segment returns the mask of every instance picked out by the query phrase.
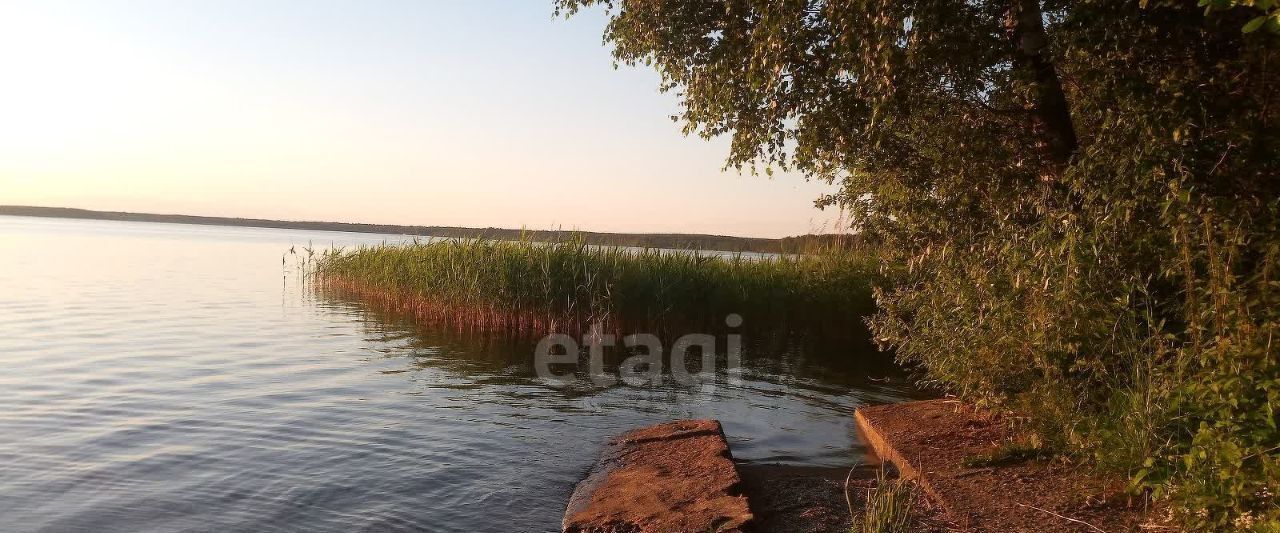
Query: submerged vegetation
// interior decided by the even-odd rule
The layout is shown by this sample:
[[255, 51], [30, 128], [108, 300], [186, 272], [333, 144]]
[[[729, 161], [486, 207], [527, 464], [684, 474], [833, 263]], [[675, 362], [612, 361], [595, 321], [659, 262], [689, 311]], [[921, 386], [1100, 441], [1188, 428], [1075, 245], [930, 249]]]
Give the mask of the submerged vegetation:
[[321, 289], [353, 293], [414, 314], [418, 319], [463, 328], [521, 330], [539, 334], [585, 332], [595, 327], [605, 332], [664, 332], [721, 331], [729, 314], [741, 315], [744, 328], [799, 331], [833, 337], [866, 337], [862, 318], [873, 312], [872, 283], [875, 260], [847, 246], [832, 245], [795, 254], [753, 256], [591, 246], [578, 237], [550, 243], [482, 239], [440, 240], [400, 246], [384, 245], [326, 252], [318, 257], [311, 269]]

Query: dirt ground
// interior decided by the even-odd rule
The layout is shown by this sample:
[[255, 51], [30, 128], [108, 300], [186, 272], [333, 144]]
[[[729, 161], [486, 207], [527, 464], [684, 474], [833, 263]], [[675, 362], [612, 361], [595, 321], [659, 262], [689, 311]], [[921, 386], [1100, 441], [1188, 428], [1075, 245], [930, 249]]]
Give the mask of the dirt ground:
[[997, 456], [1017, 439], [1001, 420], [953, 400], [934, 400], [860, 408], [857, 415], [862, 435], [881, 458], [900, 467], [905, 477], [914, 478], [951, 520], [971, 531], [1054, 533], [1136, 531], [1149, 518], [1140, 501], [1125, 492], [1125, 480], [1100, 474], [1060, 460], [1033, 456], [996, 464], [975, 463], [974, 458]]

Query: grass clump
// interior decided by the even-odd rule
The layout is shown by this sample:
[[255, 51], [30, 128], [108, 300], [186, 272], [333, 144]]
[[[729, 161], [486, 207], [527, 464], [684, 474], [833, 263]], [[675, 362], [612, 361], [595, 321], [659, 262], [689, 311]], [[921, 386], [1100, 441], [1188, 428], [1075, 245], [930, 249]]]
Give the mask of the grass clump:
[[686, 331], [720, 331], [728, 314], [742, 315], [745, 326], [807, 331], [833, 336], [863, 334], [862, 318], [873, 312], [872, 287], [875, 260], [850, 248], [833, 246], [808, 253], [754, 256], [590, 246], [576, 237], [549, 243], [484, 239], [443, 240], [402, 245], [383, 245], [331, 251], [318, 256], [310, 269], [320, 287], [382, 302], [411, 313], [421, 320], [460, 327], [540, 332], [577, 332], [595, 328], [608, 332], [643, 331], [662, 334]]
[[912, 484], [902, 479], [890, 480], [882, 469], [877, 474], [876, 486], [868, 491], [861, 522], [852, 529], [852, 533], [906, 533], [911, 530], [913, 505], [915, 496]]

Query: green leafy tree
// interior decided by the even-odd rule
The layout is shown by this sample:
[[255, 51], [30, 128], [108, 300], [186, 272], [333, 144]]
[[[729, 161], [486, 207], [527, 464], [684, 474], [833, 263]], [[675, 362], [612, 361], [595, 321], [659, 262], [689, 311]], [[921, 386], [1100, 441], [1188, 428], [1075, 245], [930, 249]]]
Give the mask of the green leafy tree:
[[818, 202], [846, 208], [856, 228], [895, 261], [895, 281], [877, 294], [881, 310], [871, 321], [878, 338], [905, 362], [921, 366], [929, 382], [986, 405], [1031, 415], [1040, 440], [1133, 476], [1134, 486], [1160, 500], [1172, 497], [1182, 519], [1197, 527], [1237, 528], [1276, 525], [1280, 437], [1273, 409], [1280, 400], [1280, 340], [1272, 343], [1280, 320], [1280, 163], [1276, 0], [969, 0], [558, 0], [558, 13], [601, 5], [611, 16], [604, 37], [620, 63], [650, 65], [661, 75], [661, 89], [678, 95], [686, 134], [732, 138], [728, 166], [754, 171], [784, 168], [840, 185], [839, 192]]

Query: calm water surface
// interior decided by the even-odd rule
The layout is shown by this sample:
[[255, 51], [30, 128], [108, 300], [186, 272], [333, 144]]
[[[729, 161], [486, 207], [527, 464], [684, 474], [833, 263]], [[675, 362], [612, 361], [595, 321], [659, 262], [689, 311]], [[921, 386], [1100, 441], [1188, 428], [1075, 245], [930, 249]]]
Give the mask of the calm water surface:
[[326, 232], [0, 217], [0, 530], [65, 532], [284, 531], [555, 531], [568, 496], [607, 437], [635, 426], [686, 417], [722, 419], [736, 458], [749, 462], [828, 466], [853, 465], [863, 457], [850, 414], [861, 403], [894, 401], [912, 393], [896, 379], [872, 380], [881, 373], [862, 346], [809, 350], [762, 346], [747, 351], [746, 383], [709, 394], [680, 387], [587, 389], [551, 387], [532, 377], [530, 343], [421, 328], [354, 303], [317, 298], [281, 265], [282, 253], [294, 245], [375, 243], [400, 237]]

